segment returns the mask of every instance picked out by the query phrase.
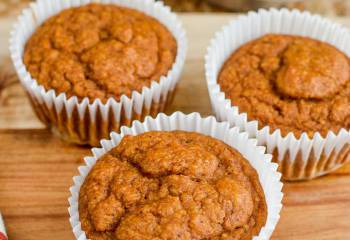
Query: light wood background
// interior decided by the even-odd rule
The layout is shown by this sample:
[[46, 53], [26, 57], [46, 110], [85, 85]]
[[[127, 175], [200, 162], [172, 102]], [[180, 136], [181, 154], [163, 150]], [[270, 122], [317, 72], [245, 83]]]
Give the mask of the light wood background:
[[[8, 230], [9, 240], [43, 240], [52, 239], [65, 240], [74, 239], [68, 219], [68, 206], [69, 188], [72, 184], [72, 177], [78, 174], [77, 167], [82, 164], [82, 157], [91, 153], [89, 149], [66, 144], [53, 137], [35, 117], [30, 107], [25, 94], [18, 82], [10, 63], [7, 47], [8, 33], [13, 21], [12, 17], [2, 17], [0, 21], [0, 210], [3, 214]], [[291, 240], [345, 240], [350, 239], [350, 163], [333, 174], [308, 182], [286, 183], [283, 190], [285, 194], [281, 219], [275, 231], [272, 239]], [[177, 96], [169, 112], [178, 110], [188, 113], [195, 111], [208, 116], [211, 112], [204, 76], [204, 55], [210, 39], [217, 30], [231, 19], [234, 15], [203, 15], [189, 14], [181, 16], [188, 34], [190, 46], [187, 60]], [[348, 19], [334, 19], [345, 24], [350, 23]]]

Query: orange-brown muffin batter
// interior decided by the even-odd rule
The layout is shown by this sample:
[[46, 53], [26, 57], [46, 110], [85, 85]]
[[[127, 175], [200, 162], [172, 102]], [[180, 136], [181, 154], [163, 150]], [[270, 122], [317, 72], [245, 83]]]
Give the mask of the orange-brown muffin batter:
[[218, 81], [227, 98], [231, 99], [233, 105], [239, 106], [240, 112], [247, 112], [249, 120], [258, 120], [260, 128], [268, 125], [273, 130], [280, 128], [283, 135], [293, 132], [296, 136], [300, 136], [302, 132], [307, 132], [310, 137], [317, 131], [326, 136], [329, 130], [337, 132], [342, 128], [348, 129], [350, 125], [350, 71], [348, 57], [329, 44], [308, 38], [296, 36], [268, 34], [242, 46], [230, 56], [224, 65], [219, 75]]
[[105, 102], [110, 96], [118, 100], [124, 94], [130, 97], [133, 90], [140, 92], [144, 86], [148, 87], [153, 80], [159, 81], [161, 76], [167, 74], [175, 60], [177, 49], [176, 40], [166, 28], [155, 19], [138, 11], [113, 5], [95, 4], [91, 4], [80, 7], [67, 9], [45, 21], [34, 33], [25, 45], [24, 62], [32, 77], [47, 89], [53, 89], [58, 93], [66, 93], [68, 97], [77, 96], [80, 100], [87, 96], [92, 101], [97, 98]]
[[251, 239], [253, 235], [258, 234], [266, 221], [267, 209], [264, 194], [256, 172], [250, 165], [237, 151], [220, 141], [200, 134], [177, 131], [173, 132], [149, 132], [141, 135], [124, 137], [120, 144], [102, 157], [97, 162], [86, 178], [81, 188], [79, 198], [79, 214], [82, 227], [90, 240], [205, 240], [234, 240]]

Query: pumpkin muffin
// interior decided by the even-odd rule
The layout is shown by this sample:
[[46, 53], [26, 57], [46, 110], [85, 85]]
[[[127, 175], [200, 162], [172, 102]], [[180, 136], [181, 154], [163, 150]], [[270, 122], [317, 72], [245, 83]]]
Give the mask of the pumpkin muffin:
[[266, 222], [267, 210], [264, 194], [256, 172], [244, 158], [234, 149], [220, 141], [202, 134], [177, 131], [172, 132], [150, 132], [135, 136], [127, 136], [122, 139], [121, 143], [98, 160], [86, 178], [80, 190], [79, 197], [79, 216], [82, 228], [90, 240], [122, 240], [126, 239], [141, 240], [183, 239], [190, 240], [249, 239], [258, 234]]
[[245, 44], [235, 51], [224, 64], [218, 78], [218, 82], [227, 99], [231, 99], [233, 105], [238, 106], [241, 112], [246, 112], [249, 120], [258, 120], [259, 127], [269, 126], [272, 131], [279, 129], [284, 137], [291, 131], [298, 137], [305, 131], [311, 138], [316, 131], [325, 137], [330, 130], [336, 133], [342, 128], [348, 129], [350, 125], [350, 70], [348, 57], [334, 47], [327, 43], [305, 37], [286, 35], [268, 34]]
[[177, 52], [177, 43], [172, 34], [157, 20], [139, 11], [114, 5], [96, 4], [89, 4], [83, 6], [67, 9], [48, 19], [35, 31], [26, 44], [24, 54], [24, 63], [32, 77], [47, 90], [54, 89], [57, 95], [61, 93], [66, 93], [67, 97], [75, 96], [80, 100], [86, 97], [92, 102], [95, 98], [105, 102], [111, 97], [119, 101], [122, 94], [130, 97], [133, 91], [141, 92], [143, 87], [149, 87], [153, 80], [158, 81], [162, 75], [166, 75], [171, 68], [175, 60]]

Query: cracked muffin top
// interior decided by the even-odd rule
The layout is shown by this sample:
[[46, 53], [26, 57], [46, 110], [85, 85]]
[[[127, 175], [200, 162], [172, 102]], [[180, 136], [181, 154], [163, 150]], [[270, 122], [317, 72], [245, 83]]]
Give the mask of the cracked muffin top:
[[153, 80], [159, 81], [161, 76], [166, 75], [171, 68], [175, 60], [177, 51], [177, 44], [175, 39], [165, 26], [153, 18], [135, 10], [114, 5], [90, 4], [80, 7], [67, 9], [50, 18], [37, 28], [26, 44], [24, 54], [24, 62], [31, 76], [47, 89], [54, 89], [57, 94], [66, 93], [68, 97], [77, 96], [79, 100], [88, 97], [91, 103], [96, 97], [105, 103], [110, 96], [119, 101], [122, 95], [131, 96], [132, 91], [141, 92], [144, 86], [149, 87]]
[[280, 129], [283, 136], [292, 131], [298, 138], [305, 131], [311, 138], [316, 131], [325, 137], [330, 130], [336, 133], [342, 128], [348, 129], [350, 125], [350, 84], [349, 79], [350, 75], [349, 61], [348, 57], [334, 47], [326, 43], [304, 37], [285, 35], [269, 34], [243, 45], [230, 56], [221, 69], [218, 79], [221, 89], [235, 106], [239, 106], [240, 112], [246, 112], [249, 120], [258, 120], [260, 128], [267, 126], [272, 130]]
[[197, 133], [177, 131], [173, 132], [150, 132], [136, 136], [127, 136], [123, 138], [120, 144], [97, 161], [82, 185], [79, 196], [79, 214], [82, 228], [89, 239], [94, 240], [232, 240], [247, 240], [258, 234], [266, 222], [267, 210], [264, 194], [256, 172], [247, 161], [234, 149], [220, 141]]

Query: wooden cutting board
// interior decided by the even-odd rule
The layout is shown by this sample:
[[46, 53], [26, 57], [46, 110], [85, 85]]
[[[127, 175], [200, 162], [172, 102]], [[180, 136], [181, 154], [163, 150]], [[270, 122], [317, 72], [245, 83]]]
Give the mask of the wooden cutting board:
[[[15, 240], [43, 240], [52, 239], [65, 240], [74, 239], [68, 219], [68, 206], [69, 188], [72, 184], [72, 177], [78, 174], [77, 167], [83, 163], [82, 158], [90, 153], [90, 149], [67, 144], [53, 137], [36, 118], [31, 109], [25, 94], [18, 82], [11, 66], [7, 49], [8, 32], [13, 21], [13, 17], [1, 17], [0, 22], [0, 168], [0, 210], [3, 214], [7, 226], [9, 238]], [[350, 239], [350, 164], [332, 174], [309, 182], [286, 183], [283, 190], [285, 194], [281, 219], [271, 239], [294, 240], [343, 240]], [[203, 57], [210, 39], [217, 30], [231, 19], [234, 15], [201, 15], [189, 14], [181, 16], [188, 34], [190, 46], [187, 61], [176, 98], [169, 112], [178, 110], [188, 113], [196, 111], [204, 115], [211, 115], [211, 110], [204, 77]], [[334, 19], [347, 25], [349, 19]]]

